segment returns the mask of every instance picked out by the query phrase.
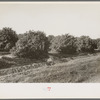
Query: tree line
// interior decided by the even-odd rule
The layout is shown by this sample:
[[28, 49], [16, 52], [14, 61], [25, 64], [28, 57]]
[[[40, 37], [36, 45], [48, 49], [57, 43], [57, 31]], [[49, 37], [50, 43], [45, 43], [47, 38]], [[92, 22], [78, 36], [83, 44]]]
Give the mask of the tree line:
[[64, 54], [86, 53], [94, 53], [95, 51], [95, 49], [100, 49], [100, 38], [96, 39], [92, 39], [88, 36], [85, 36], [75, 37], [69, 34], [54, 36], [53, 35], [45, 36], [47, 35], [43, 32], [39, 31], [35, 31], [29, 30], [28, 32], [21, 34], [17, 34], [12, 28], [6, 27], [5, 27], [0, 30], [0, 51], [5, 51], [9, 52], [14, 55], [20, 57], [21, 57], [38, 58], [36, 59], [46, 57], [48, 56], [48, 52], [50, 51], [59, 53]]

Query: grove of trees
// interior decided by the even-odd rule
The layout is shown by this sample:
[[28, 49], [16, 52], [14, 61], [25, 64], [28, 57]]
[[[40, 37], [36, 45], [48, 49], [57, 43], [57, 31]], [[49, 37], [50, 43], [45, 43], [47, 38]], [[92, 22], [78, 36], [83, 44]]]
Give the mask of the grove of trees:
[[26, 57], [39, 59], [40, 58], [46, 57], [48, 56], [48, 52], [53, 51], [55, 51], [62, 54], [67, 54], [84, 53], [94, 53], [96, 48], [100, 50], [100, 38], [96, 39], [92, 39], [88, 36], [85, 36], [75, 37], [69, 34], [55, 36], [51, 35], [47, 36], [46, 35], [44, 32], [38, 31], [31, 31], [31, 30], [23, 34], [16, 34], [16, 32], [10, 28], [8, 28], [6, 27], [1, 30], [0, 31], [0, 51], [5, 51], [9, 52], [9, 51], [14, 55], [18, 56], [19, 57]]

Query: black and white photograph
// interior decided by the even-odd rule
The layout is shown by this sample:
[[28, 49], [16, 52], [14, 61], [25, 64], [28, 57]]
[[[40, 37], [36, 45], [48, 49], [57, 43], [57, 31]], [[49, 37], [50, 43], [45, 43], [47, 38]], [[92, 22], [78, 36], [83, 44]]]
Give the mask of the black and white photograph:
[[100, 83], [100, 3], [94, 2], [82, 2], [84, 3], [78, 2], [60, 2], [62, 3], [56, 2], [27, 2], [29, 3], [21, 2], [17, 3], [13, 2], [0, 2], [0, 83]]

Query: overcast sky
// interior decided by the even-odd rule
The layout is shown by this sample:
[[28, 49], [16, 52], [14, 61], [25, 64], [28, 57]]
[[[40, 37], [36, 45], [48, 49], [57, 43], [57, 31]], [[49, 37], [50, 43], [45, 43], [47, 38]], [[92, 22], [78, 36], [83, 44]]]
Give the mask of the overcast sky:
[[43, 3], [45, 2], [39, 3], [18, 3], [12, 3], [8, 2], [10, 3], [0, 3], [0, 29], [2, 29], [2, 27], [10, 27], [18, 33], [23, 33], [27, 31], [32, 30], [36, 31], [38, 30], [43, 31], [48, 35], [52, 34], [54, 35], [58, 35], [68, 33], [75, 36], [87, 35], [91, 37], [92, 38], [100, 38], [100, 3], [92, 3], [86, 2], [88, 3], [80, 2], [73, 3], [71, 2], [66, 2], [60, 3], [62, 2], [56, 3], [49, 3], [51, 2]]

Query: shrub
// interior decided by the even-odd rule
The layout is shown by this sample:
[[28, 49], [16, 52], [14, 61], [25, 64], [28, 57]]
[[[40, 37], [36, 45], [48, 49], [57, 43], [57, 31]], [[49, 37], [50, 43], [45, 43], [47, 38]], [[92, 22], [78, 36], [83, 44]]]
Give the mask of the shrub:
[[100, 38], [96, 38], [98, 39], [95, 39], [97, 47], [96, 49], [100, 50]]
[[12, 47], [11, 53], [19, 57], [23, 57], [34, 58], [38, 58], [36, 59], [41, 58], [42, 58], [46, 56], [47, 56], [47, 51], [48, 53], [47, 49], [48, 51], [48, 41], [46, 36], [43, 32], [37, 31], [30, 31], [26, 33], [25, 34], [22, 38], [20, 38], [16, 44], [16, 45], [13, 49]]
[[11, 29], [12, 28], [5, 28], [7, 27], [3, 28], [4, 29], [0, 30], [0, 51], [8, 51], [14, 46], [15, 46], [16, 41], [17, 43], [18, 38], [16, 32]]
[[52, 40], [53, 42], [54, 36], [52, 35], [50, 35], [46, 38], [48, 38], [49, 48], [49, 52], [51, 50], [50, 46], [52, 45]]
[[96, 46], [98, 46], [98, 42], [97, 39], [92, 39], [92, 45], [94, 49], [95, 49], [99, 48]]
[[75, 41], [76, 43], [76, 38], [74, 36], [67, 34], [60, 36], [56, 36], [52, 41], [51, 48], [50, 46], [51, 50], [55, 50], [60, 53], [68, 54], [72, 54], [76, 52], [76, 46]]
[[98, 49], [99, 51], [100, 49], [100, 40], [97, 45]]
[[86, 52], [89, 52], [90, 53], [94, 52], [94, 47], [95, 49], [94, 44], [92, 40], [89, 36], [82, 36], [78, 38], [77, 39], [77, 43], [76, 41], [77, 49], [78, 52], [84, 52], [82, 53]]

